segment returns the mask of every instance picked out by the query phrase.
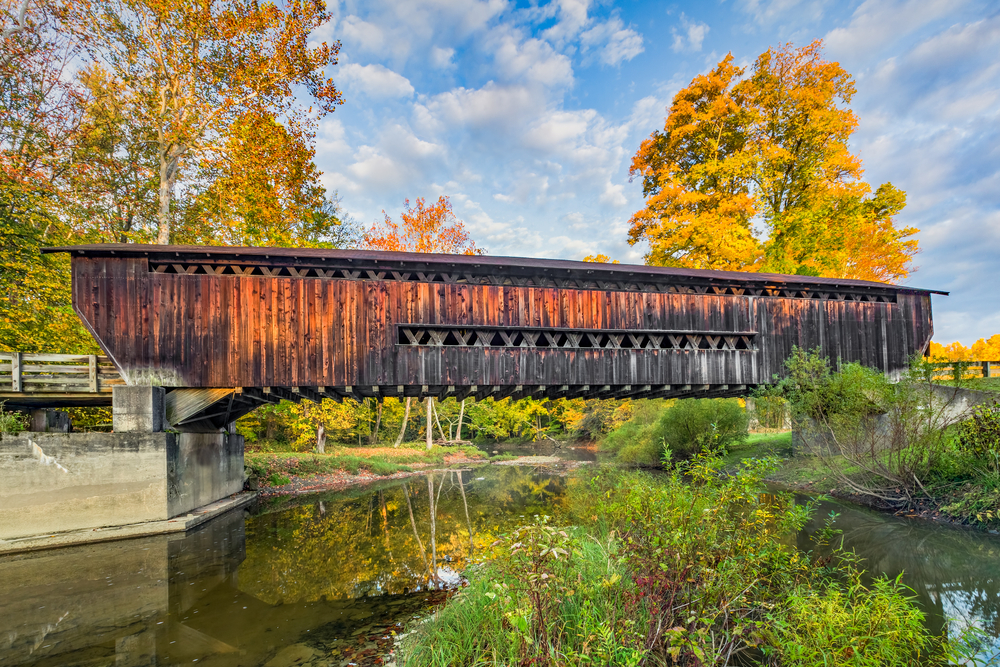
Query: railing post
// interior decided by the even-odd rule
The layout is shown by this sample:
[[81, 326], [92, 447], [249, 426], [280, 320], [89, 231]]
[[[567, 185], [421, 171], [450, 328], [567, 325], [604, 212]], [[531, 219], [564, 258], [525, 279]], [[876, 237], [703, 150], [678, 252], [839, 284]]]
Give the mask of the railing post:
[[991, 363], [988, 361], [982, 361], [982, 375], [985, 379], [991, 377]]
[[88, 356], [89, 366], [89, 391], [95, 394], [98, 390], [97, 361], [97, 356], [92, 354]]
[[21, 352], [11, 352], [12, 366], [12, 392], [19, 392], [23, 391], [22, 384], [22, 375]]

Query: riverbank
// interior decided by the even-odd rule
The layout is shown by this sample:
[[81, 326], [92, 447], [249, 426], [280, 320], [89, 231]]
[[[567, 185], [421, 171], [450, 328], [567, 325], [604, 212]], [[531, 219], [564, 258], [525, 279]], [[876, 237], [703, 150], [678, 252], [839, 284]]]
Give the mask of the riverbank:
[[787, 490], [811, 494], [822, 494], [875, 510], [907, 518], [917, 518], [933, 522], [974, 528], [998, 535], [997, 524], [992, 515], [981, 522], [968, 515], [949, 511], [967, 495], [962, 492], [972, 490], [959, 486], [936, 497], [914, 499], [914, 503], [902, 507], [897, 503], [891, 503], [875, 496], [858, 493], [846, 486], [839, 476], [856, 474], [861, 471], [851, 468], [845, 459], [833, 459], [816, 456], [793, 455], [791, 431], [768, 434], [751, 434], [745, 446], [730, 452], [723, 458], [727, 471], [735, 470], [741, 462], [754, 458], [775, 457], [781, 460], [779, 466], [765, 477], [765, 481]]
[[261, 491], [261, 496], [294, 495], [322, 491], [335, 491], [382, 480], [398, 479], [419, 474], [428, 468], [481, 464], [490, 460], [489, 455], [474, 446], [445, 446], [435, 445], [429, 450], [421, 443], [404, 443], [397, 447], [334, 447], [327, 453], [304, 452], [247, 452], [244, 457], [249, 488]]

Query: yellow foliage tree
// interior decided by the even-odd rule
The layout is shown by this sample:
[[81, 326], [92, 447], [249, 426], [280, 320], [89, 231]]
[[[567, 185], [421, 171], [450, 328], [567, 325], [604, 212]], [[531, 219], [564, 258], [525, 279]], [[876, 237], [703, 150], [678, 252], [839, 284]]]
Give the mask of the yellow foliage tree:
[[1000, 361], [1000, 334], [996, 334], [987, 339], [980, 338], [970, 347], [966, 347], [958, 341], [945, 345], [932, 341], [927, 355], [933, 360], [944, 361]]
[[268, 113], [250, 112], [235, 121], [221, 149], [208, 152], [201, 162], [201, 181], [185, 206], [174, 240], [183, 243], [210, 243], [245, 246], [314, 247], [337, 245], [340, 218], [335, 199], [332, 203], [319, 180], [321, 173], [314, 163], [315, 150], [310, 141], [310, 135], [297, 125], [286, 127]]
[[378, 250], [393, 251], [439, 253], [472, 255], [486, 253], [483, 249], [477, 247], [461, 221], [454, 214], [449, 198], [442, 195], [435, 204], [427, 205], [424, 198], [417, 198], [414, 206], [405, 199], [405, 209], [400, 216], [400, 222], [396, 223], [383, 211], [384, 221], [375, 224], [364, 234], [363, 243], [365, 247]]
[[641, 146], [633, 160], [630, 174], [642, 178], [646, 207], [632, 216], [629, 243], [649, 242], [648, 263], [711, 269], [763, 271], [889, 281], [905, 277], [917, 248], [914, 228], [897, 228], [892, 220], [905, 205], [905, 194], [887, 182], [874, 193], [862, 179], [861, 159], [851, 153], [847, 144], [858, 120], [848, 106], [855, 91], [852, 78], [839, 64], [822, 59], [822, 43], [817, 41], [798, 50], [789, 45], [763, 53], [749, 70], [735, 66], [730, 53], [710, 73], [697, 77], [674, 97], [662, 131], [656, 131]]

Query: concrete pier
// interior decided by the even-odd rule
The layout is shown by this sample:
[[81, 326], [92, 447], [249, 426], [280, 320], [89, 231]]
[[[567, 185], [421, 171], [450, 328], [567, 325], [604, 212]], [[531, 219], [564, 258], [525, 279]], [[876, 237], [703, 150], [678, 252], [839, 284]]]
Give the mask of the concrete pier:
[[114, 433], [31, 432], [0, 436], [0, 528], [0, 553], [6, 550], [3, 543], [41, 536], [167, 521], [242, 492], [244, 481], [244, 445], [242, 436], [219, 431], [204, 433], [166, 432], [164, 390], [159, 387], [124, 387], [114, 387]]

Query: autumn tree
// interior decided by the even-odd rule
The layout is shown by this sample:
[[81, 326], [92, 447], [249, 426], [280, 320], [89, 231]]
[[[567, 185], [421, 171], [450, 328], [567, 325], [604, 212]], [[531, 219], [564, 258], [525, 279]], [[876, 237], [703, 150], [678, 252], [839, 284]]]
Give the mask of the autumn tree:
[[295, 127], [288, 129], [271, 115], [251, 112], [236, 120], [230, 128], [228, 137], [218, 148], [205, 152], [181, 214], [180, 226], [174, 238], [181, 243], [214, 243], [226, 245], [302, 247], [339, 247], [351, 243], [350, 235], [352, 224], [341, 211], [337, 197], [330, 198], [320, 181], [321, 173], [314, 163], [315, 150], [311, 143], [311, 135]]
[[[629, 243], [649, 241], [648, 263], [713, 269], [756, 270], [888, 281], [905, 277], [918, 243], [910, 238], [918, 230], [894, 226], [894, 218], [905, 205], [905, 194], [887, 182], [874, 192], [862, 179], [861, 159], [851, 153], [847, 144], [858, 120], [848, 107], [855, 91], [852, 77], [837, 63], [823, 60], [820, 40], [802, 48], [769, 49], [749, 68], [737, 68], [730, 53], [708, 74], [699, 76], [675, 96], [662, 129], [643, 142], [632, 163], [630, 175], [641, 178], [647, 207], [632, 216]], [[765, 233], [755, 234], [755, 223]]]
[[46, 0], [0, 0], [0, 348], [27, 352], [46, 350], [89, 353], [96, 347], [69, 305], [68, 258], [40, 255], [39, 248], [67, 240], [67, 231], [60, 214], [59, 178], [65, 173], [67, 148], [78, 124], [81, 91], [68, 73], [78, 47], [63, 29], [64, 9]]
[[295, 111], [295, 87], [304, 87], [316, 103], [315, 112], [331, 112], [341, 101], [341, 94], [324, 74], [324, 68], [335, 64], [340, 43], [313, 43], [310, 32], [330, 19], [323, 0], [289, 0], [283, 3], [260, 3], [255, 0], [205, 0], [196, 4], [179, 0], [90, 0], [74, 4], [76, 33], [87, 35], [91, 57], [122, 83], [122, 105], [131, 121], [151, 134], [158, 159], [158, 243], [167, 244], [171, 238], [171, 204], [182, 161], [230, 135], [229, 128], [248, 113], [265, 111], [275, 116], [285, 116], [288, 122], [306, 122], [305, 115]]
[[619, 260], [612, 260], [609, 256], [602, 254], [596, 254], [594, 255], [589, 255], [584, 257], [582, 261], [590, 263], [596, 263], [619, 264]]
[[363, 235], [362, 245], [370, 249], [391, 251], [439, 253], [473, 255], [486, 253], [477, 247], [462, 223], [454, 214], [449, 198], [441, 195], [437, 202], [428, 206], [424, 198], [417, 198], [414, 206], [405, 199], [405, 210], [401, 213], [399, 224], [383, 211], [384, 221], [375, 224]]
[[144, 128], [133, 123], [121, 103], [123, 86], [98, 65], [92, 65], [82, 70], [77, 78], [84, 93], [81, 99], [80, 123], [68, 151], [68, 164], [61, 183], [63, 211], [79, 239], [94, 242], [125, 243], [129, 242], [150, 243], [156, 238], [157, 224], [158, 159], [154, 140]]

